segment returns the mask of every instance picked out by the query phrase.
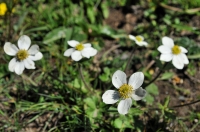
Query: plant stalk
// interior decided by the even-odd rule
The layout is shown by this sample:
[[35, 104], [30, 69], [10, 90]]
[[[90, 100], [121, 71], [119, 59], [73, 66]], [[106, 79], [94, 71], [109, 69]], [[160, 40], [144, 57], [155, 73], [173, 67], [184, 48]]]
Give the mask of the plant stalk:
[[144, 88], [148, 86], [158, 78], [164, 70], [168, 63], [165, 63], [162, 68], [163, 69], [160, 69], [159, 73], [148, 83], [144, 86]]
[[78, 67], [80, 75], [81, 78], [86, 88], [90, 91], [90, 87], [89, 86], [86, 82], [83, 76], [82, 68], [81, 64], [78, 63]]
[[128, 60], [124, 71], [125, 71], [126, 74], [128, 69], [134, 54], [133, 55], [134, 51], [134, 47], [131, 52], [131, 54]]

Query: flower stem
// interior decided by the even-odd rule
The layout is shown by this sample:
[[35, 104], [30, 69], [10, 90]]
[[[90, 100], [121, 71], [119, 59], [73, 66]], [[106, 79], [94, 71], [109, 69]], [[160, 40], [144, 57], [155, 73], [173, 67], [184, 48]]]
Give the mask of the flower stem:
[[83, 76], [82, 69], [81, 63], [80, 65], [78, 62], [78, 67], [80, 75], [81, 78], [86, 88], [90, 91], [90, 87], [89, 86], [86, 82]]
[[128, 60], [124, 71], [125, 71], [126, 74], [128, 69], [134, 54], [133, 55], [134, 51], [134, 47], [131, 52], [131, 54]]
[[[181, 105], [177, 105], [169, 107], [169, 109], [175, 109], [175, 108], [187, 106], [200, 102], [200, 98], [199, 100], [196, 100], [196, 101], [185, 104]], [[149, 108], [149, 110], [160, 110], [160, 108]]]
[[150, 82], [145, 85], [144, 84], [144, 88], [148, 86], [156, 80], [164, 70], [168, 63], [165, 63], [162, 68], [161, 68], [159, 72]]
[[199, 100], [196, 100], [196, 101], [185, 104], [181, 105], [177, 105], [170, 107], [173, 108], [174, 108], [186, 106], [194, 104], [200, 102], [200, 98]]

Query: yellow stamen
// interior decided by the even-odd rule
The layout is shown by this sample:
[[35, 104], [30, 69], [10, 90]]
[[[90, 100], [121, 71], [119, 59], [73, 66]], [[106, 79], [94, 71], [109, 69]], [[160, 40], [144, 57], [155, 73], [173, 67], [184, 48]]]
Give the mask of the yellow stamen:
[[17, 59], [21, 61], [27, 58], [29, 55], [27, 50], [19, 50], [17, 54]]
[[127, 84], [123, 84], [119, 89], [119, 93], [120, 95], [123, 99], [130, 98], [133, 92], [133, 87], [132, 86]]
[[174, 45], [172, 49], [172, 53], [176, 55], [181, 53], [181, 50], [179, 46], [175, 45]]
[[140, 36], [137, 36], [135, 37], [137, 41], [142, 42], [143, 40], [144, 39]]
[[79, 44], [78, 44], [75, 48], [80, 51], [84, 49], [84, 47], [82, 43], [81, 43]]
[[1, 16], [5, 15], [6, 11], [7, 11], [7, 7], [5, 3], [1, 3], [0, 6], [0, 15], [3, 15]]

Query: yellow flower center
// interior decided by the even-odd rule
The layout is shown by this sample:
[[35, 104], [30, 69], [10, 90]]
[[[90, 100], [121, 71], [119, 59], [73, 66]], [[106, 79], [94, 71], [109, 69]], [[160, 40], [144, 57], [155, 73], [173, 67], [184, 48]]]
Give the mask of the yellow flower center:
[[78, 44], [75, 48], [77, 48], [75, 49], [81, 51], [82, 49], [83, 51], [84, 47], [82, 43]]
[[133, 92], [133, 87], [132, 86], [127, 84], [123, 84], [119, 89], [119, 93], [120, 95], [123, 99], [130, 98]]
[[142, 42], [143, 40], [144, 39], [140, 36], [137, 36], [135, 37], [137, 41]]
[[17, 54], [17, 59], [21, 61], [27, 58], [29, 55], [27, 50], [19, 50]]
[[174, 45], [172, 49], [172, 53], [176, 55], [181, 53], [181, 50], [179, 46], [175, 45]]
[[0, 15], [3, 15], [1, 16], [5, 15], [6, 11], [7, 11], [7, 7], [5, 3], [1, 3], [0, 6]]

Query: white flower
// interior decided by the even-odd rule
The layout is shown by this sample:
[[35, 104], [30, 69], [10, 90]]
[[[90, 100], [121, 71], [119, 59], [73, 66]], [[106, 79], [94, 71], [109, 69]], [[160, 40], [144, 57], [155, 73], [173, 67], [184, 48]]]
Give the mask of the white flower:
[[146, 92], [141, 86], [144, 80], [144, 74], [141, 72], [137, 72], [133, 74], [132, 74], [127, 85], [126, 75], [125, 73], [119, 70], [118, 70], [113, 74], [112, 78], [112, 82], [114, 86], [118, 89], [118, 91], [112, 90], [108, 90], [103, 94], [102, 98], [104, 103], [108, 104], [112, 104], [116, 103], [121, 97], [121, 100], [119, 104], [118, 105], [118, 111], [119, 113], [124, 115], [127, 114], [132, 104], [132, 99], [137, 100], [141, 100], [146, 94]]
[[78, 61], [82, 59], [83, 57], [90, 58], [90, 57], [95, 55], [97, 54], [97, 50], [93, 48], [92, 48], [90, 43], [83, 44], [78, 42], [79, 41], [72, 40], [68, 41], [68, 44], [72, 47], [74, 48], [67, 49], [64, 53], [64, 56], [68, 56], [67, 57], [71, 56], [74, 61]]
[[39, 52], [39, 46], [37, 45], [32, 45], [30, 48], [31, 41], [29, 37], [25, 35], [24, 35], [20, 37], [18, 41], [18, 48], [13, 44], [9, 42], [6, 42], [4, 46], [4, 49], [5, 53], [11, 56], [15, 56], [14, 57], [9, 63], [9, 65], [8, 67], [11, 72], [14, 72], [19, 75], [22, 74], [22, 73], [25, 68], [30, 69], [35, 69], [35, 65], [34, 61], [41, 59], [43, 56], [41, 52]]
[[130, 39], [135, 41], [137, 45], [142, 46], [147, 46], [148, 44], [148, 43], [144, 41], [144, 37], [140, 35], [136, 36], [130, 35], [129, 36]]
[[188, 64], [189, 62], [189, 61], [186, 55], [184, 54], [187, 53], [187, 50], [183, 47], [182, 46], [174, 45], [174, 41], [170, 38], [165, 36], [165, 37], [162, 38], [162, 43], [164, 44], [158, 47], [158, 51], [162, 52], [161, 53], [160, 60], [168, 62], [172, 60], [172, 64], [178, 69], [183, 69], [184, 65], [184, 64]]

